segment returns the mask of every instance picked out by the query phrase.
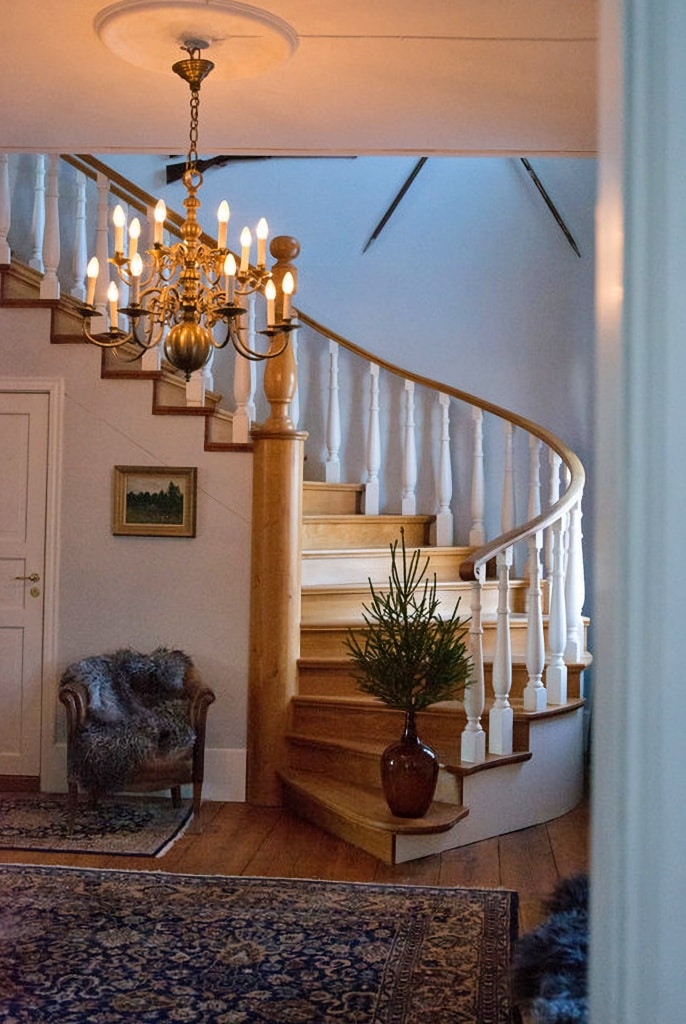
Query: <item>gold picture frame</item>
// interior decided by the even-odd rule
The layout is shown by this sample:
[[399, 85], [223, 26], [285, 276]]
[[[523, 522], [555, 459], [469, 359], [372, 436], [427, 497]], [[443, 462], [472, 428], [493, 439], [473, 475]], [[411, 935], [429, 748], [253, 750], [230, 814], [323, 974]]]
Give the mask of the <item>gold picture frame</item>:
[[113, 535], [172, 537], [196, 537], [197, 471], [196, 467], [115, 466], [113, 482], [112, 531]]

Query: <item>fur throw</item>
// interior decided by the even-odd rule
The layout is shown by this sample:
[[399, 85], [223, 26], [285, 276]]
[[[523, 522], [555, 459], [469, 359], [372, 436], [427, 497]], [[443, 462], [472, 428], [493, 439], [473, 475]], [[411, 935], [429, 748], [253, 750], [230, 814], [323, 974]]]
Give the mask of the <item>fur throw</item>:
[[126, 649], [84, 659], [69, 666], [62, 675], [61, 684], [80, 682], [89, 690], [89, 712], [87, 722], [77, 730], [69, 749], [68, 774], [93, 794], [121, 789], [133, 780], [139, 768], [152, 757], [194, 745], [195, 735], [188, 718], [188, 698], [183, 686], [186, 669], [193, 663], [184, 652], [159, 648], [148, 655]]
[[584, 873], [563, 880], [558, 884], [546, 906], [548, 917], [542, 925], [520, 939], [514, 951], [512, 970], [512, 989], [513, 1003], [529, 1013], [531, 1021], [535, 1024], [586, 1024], [588, 1017], [587, 992], [588, 908], [588, 878]]

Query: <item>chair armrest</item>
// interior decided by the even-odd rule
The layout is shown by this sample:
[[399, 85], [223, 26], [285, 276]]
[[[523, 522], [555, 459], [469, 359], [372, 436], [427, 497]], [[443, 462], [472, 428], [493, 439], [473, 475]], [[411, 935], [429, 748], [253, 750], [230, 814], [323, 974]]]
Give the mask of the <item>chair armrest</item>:
[[59, 693], [59, 698], [66, 708], [68, 737], [72, 738], [78, 728], [86, 722], [89, 705], [89, 694], [85, 685], [75, 681], [71, 681], [60, 686]]

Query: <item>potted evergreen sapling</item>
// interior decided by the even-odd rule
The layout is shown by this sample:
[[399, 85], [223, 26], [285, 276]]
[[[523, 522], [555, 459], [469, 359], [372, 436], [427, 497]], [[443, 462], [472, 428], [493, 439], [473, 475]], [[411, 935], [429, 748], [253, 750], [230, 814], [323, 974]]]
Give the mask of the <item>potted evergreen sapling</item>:
[[438, 777], [438, 759], [434, 751], [419, 739], [416, 728], [416, 713], [438, 702], [460, 698], [471, 681], [472, 666], [467, 644], [468, 624], [458, 616], [459, 598], [450, 616], [446, 618], [440, 616], [436, 576], [428, 578], [429, 557], [422, 563], [421, 551], [417, 548], [409, 557], [402, 529], [400, 547], [397, 539], [391, 546], [391, 571], [387, 590], [377, 589], [369, 579], [371, 601], [363, 606], [364, 629], [360, 638], [350, 629], [345, 644], [354, 665], [353, 672], [361, 690], [406, 715], [402, 739], [387, 748], [381, 757], [381, 777], [385, 795], [391, 812], [398, 817], [422, 817], [431, 805]]

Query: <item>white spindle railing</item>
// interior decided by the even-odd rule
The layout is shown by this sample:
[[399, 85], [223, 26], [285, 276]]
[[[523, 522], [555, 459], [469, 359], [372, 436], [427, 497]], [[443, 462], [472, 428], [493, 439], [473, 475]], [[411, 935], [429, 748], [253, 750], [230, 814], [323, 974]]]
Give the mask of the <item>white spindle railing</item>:
[[[247, 443], [250, 438], [250, 429], [256, 415], [255, 406], [256, 375], [254, 361], [246, 359], [235, 359], [234, 364], [233, 386], [235, 406], [233, 415], [232, 438], [235, 443]], [[240, 319], [238, 327], [243, 344], [250, 348], [254, 348], [255, 324], [255, 309], [254, 294], [247, 299], [246, 312]]]
[[415, 412], [415, 386], [413, 381], [406, 380], [404, 384], [405, 404], [405, 416], [402, 473], [402, 495], [401, 510], [403, 515], [415, 515], [417, 510], [416, 494], [417, 474], [416, 435]]
[[564, 518], [560, 517], [553, 525], [550, 531], [552, 538], [552, 569], [549, 577], [550, 587], [548, 636], [548, 663], [546, 668], [545, 677], [548, 704], [557, 705], [565, 704], [567, 697], [567, 667], [564, 660], [566, 637], [566, 624], [564, 570]]
[[542, 678], [545, 661], [545, 651], [542, 604], [541, 575], [541, 558], [542, 536], [539, 530], [528, 537], [529, 558], [528, 562], [529, 584], [527, 596], [527, 637], [526, 660], [528, 679], [524, 692], [524, 709], [530, 711], [540, 711], [545, 709], [547, 700]]
[[58, 300], [60, 296], [60, 283], [57, 275], [60, 259], [60, 251], [58, 173], [58, 156], [54, 154], [49, 157], [45, 203], [45, 226], [43, 244], [43, 256], [44, 274], [40, 288], [40, 299]]
[[[486, 757], [486, 735], [482, 723], [486, 702], [484, 679], [482, 606], [487, 564], [495, 560], [498, 596], [493, 674], [493, 703], [488, 715], [490, 754], [511, 754], [513, 739], [511, 629], [511, 586], [515, 545], [527, 542], [527, 625], [526, 664], [528, 679], [522, 702], [528, 711], [541, 711], [548, 704], [563, 704], [567, 698], [567, 666], [585, 659], [584, 590], [581, 513], [584, 473], [578, 459], [560, 441], [538, 426], [480, 399], [402, 371], [326, 330], [299, 311], [305, 330], [329, 338], [324, 478], [329, 482], [340, 482], [343, 462], [339, 370], [339, 353], [364, 360], [370, 384], [363, 457], [364, 509], [367, 514], [379, 514], [383, 475], [394, 467], [402, 487], [384, 484], [405, 515], [427, 510], [435, 515], [434, 542], [442, 547], [462, 542], [455, 534], [454, 502], [465, 500], [464, 487], [453, 493], [453, 463], [464, 429], [451, 438], [451, 411], [471, 407], [471, 447], [458, 471], [458, 484], [468, 480], [469, 520], [461, 528], [474, 552], [461, 564], [460, 577], [471, 583], [470, 647], [474, 664], [474, 682], [465, 693], [466, 726], [461, 739], [461, 757], [466, 762], [480, 762]], [[44, 158], [37, 157], [33, 196], [32, 261], [44, 267], [41, 298], [59, 298], [59, 204], [56, 157], [51, 159], [45, 188]], [[500, 504], [500, 536], [486, 540], [493, 501], [485, 492], [484, 413], [504, 426], [502, 490], [495, 502]], [[233, 391], [234, 399], [233, 440], [247, 444], [256, 414], [255, 363], [240, 358], [234, 360]], [[103, 267], [108, 265], [108, 218], [112, 181], [96, 160], [85, 167], [97, 187], [96, 254]], [[83, 295], [85, 223], [81, 212], [86, 209], [84, 186], [79, 182], [77, 191], [70, 290], [78, 299]], [[9, 235], [12, 223], [9, 160], [0, 156], [0, 263], [9, 263], [12, 256]], [[528, 521], [517, 524], [515, 502], [518, 466], [514, 428], [528, 435]], [[403, 399], [404, 419], [400, 430], [390, 419], [383, 424], [388, 430], [388, 450], [382, 467], [381, 372], [389, 387], [395, 381]], [[419, 430], [416, 406], [438, 393], [439, 427], [437, 438], [426, 438], [426, 424], [437, 419], [422, 403]], [[542, 553], [548, 584], [548, 647], [546, 664], [542, 594]], [[547, 508], [541, 512], [541, 450], [546, 444], [548, 461]], [[422, 494], [417, 466], [433, 465], [433, 494]], [[203, 402], [208, 376], [190, 385], [187, 401]], [[107, 275], [100, 274], [94, 304], [104, 313], [106, 306]], [[255, 309], [253, 300], [241, 326], [251, 344], [255, 333]], [[142, 369], [158, 369], [160, 353], [157, 346], [143, 356]], [[363, 424], [366, 412], [355, 407], [356, 389], [352, 389], [345, 408]], [[139, 196], [131, 201], [143, 215], [151, 216], [152, 202]], [[298, 398], [293, 399], [290, 416], [298, 422]], [[386, 415], [392, 417], [398, 399], [390, 399]], [[560, 467], [564, 468], [564, 490], [560, 496]]]
[[340, 483], [340, 461], [341, 429], [338, 374], [338, 345], [333, 341], [329, 342], [329, 380], [328, 409], [326, 435], [326, 443], [327, 453], [325, 469], [325, 477], [327, 483]]
[[464, 703], [467, 722], [461, 738], [461, 760], [468, 762], [483, 762], [486, 756], [486, 735], [481, 722], [485, 707], [485, 693], [482, 612], [482, 589], [484, 572], [481, 566], [476, 572], [476, 578], [472, 585], [471, 591], [469, 640], [473, 669], [471, 683], [465, 690]]
[[29, 261], [29, 266], [42, 273], [44, 269], [43, 258], [43, 250], [46, 212], [45, 163], [45, 156], [41, 154], [36, 157], [33, 193], [32, 226], [31, 231], [32, 251]]
[[504, 535], [514, 529], [516, 521], [515, 514], [515, 491], [514, 468], [514, 428], [512, 423], [506, 420], [504, 424], [505, 438], [505, 454], [504, 471], [503, 494], [501, 506], [501, 531]]
[[493, 679], [492, 683], [495, 702], [489, 713], [489, 752], [493, 754], [507, 755], [513, 752], [513, 730], [514, 714], [509, 698], [512, 682], [512, 664], [510, 622], [509, 576], [512, 563], [512, 549], [508, 548], [497, 555], [498, 599], [495, 648], [493, 662]]
[[70, 294], [81, 302], [85, 302], [87, 292], [85, 282], [88, 259], [87, 244], [86, 178], [82, 172], [76, 172], [76, 191], [72, 267], [73, 279]]
[[452, 474], [450, 436], [450, 396], [444, 393], [439, 393], [438, 399], [440, 412], [440, 430], [437, 481], [437, 510], [435, 524], [435, 536], [434, 541], [437, 546], [452, 546], [454, 533], [454, 517], [451, 509], [452, 493]]
[[372, 362], [369, 366], [370, 391], [366, 451], [366, 480], [364, 486], [364, 514], [369, 515], [379, 515], [380, 488], [379, 473], [381, 466], [379, 381], [379, 365]]
[[472, 411], [474, 428], [473, 445], [471, 504], [471, 526], [469, 534], [469, 545], [474, 546], [479, 546], [485, 543], [484, 508], [485, 498], [484, 465], [483, 436], [483, 410], [475, 405]]

